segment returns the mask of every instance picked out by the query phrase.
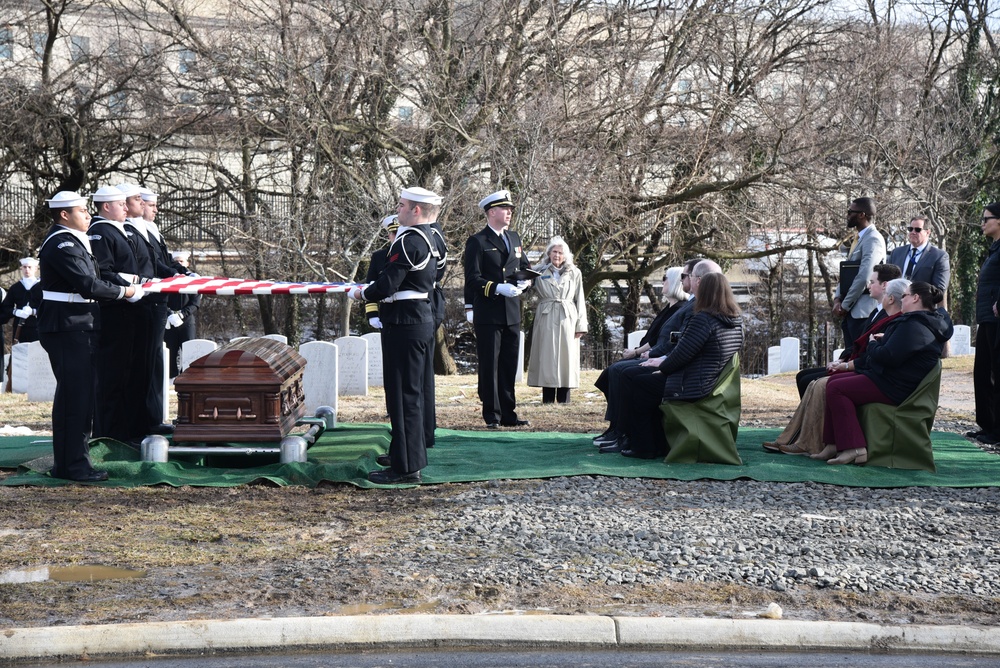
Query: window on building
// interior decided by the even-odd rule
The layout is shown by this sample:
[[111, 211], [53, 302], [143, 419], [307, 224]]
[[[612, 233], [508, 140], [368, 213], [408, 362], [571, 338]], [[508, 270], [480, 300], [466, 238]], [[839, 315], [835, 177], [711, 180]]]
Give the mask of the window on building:
[[195, 52], [189, 49], [182, 49], [179, 54], [178, 72], [182, 74], [193, 72], [197, 64], [197, 56]]
[[109, 113], [115, 116], [120, 116], [124, 114], [126, 110], [127, 98], [127, 93], [120, 91], [109, 95], [108, 100]]
[[73, 62], [79, 62], [87, 59], [90, 53], [90, 38], [85, 36], [70, 35], [70, 54]]
[[406, 122], [410, 122], [412, 119], [414, 110], [412, 106], [399, 106], [398, 109], [398, 116], [401, 121]]
[[13, 59], [13, 32], [8, 28], [0, 28], [0, 59]]
[[47, 33], [42, 33], [36, 32], [31, 34], [31, 41], [32, 47], [36, 60], [41, 61], [44, 57], [44, 55], [48, 37]]

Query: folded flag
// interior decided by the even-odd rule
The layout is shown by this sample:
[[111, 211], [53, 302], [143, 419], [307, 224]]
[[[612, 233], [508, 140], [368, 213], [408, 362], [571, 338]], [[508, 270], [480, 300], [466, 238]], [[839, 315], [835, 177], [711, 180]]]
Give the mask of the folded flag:
[[234, 279], [219, 277], [189, 276], [180, 275], [143, 283], [141, 288], [146, 292], [215, 295], [303, 294], [324, 294], [345, 292], [359, 284], [353, 283], [287, 282]]

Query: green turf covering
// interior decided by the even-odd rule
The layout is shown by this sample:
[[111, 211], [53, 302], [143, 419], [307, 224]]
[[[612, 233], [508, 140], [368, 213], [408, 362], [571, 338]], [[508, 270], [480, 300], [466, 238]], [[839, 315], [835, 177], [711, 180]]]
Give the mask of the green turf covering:
[[[423, 472], [424, 484], [502, 479], [525, 479], [580, 475], [598, 475], [686, 480], [706, 479], [731, 480], [740, 478], [781, 482], [814, 482], [847, 486], [878, 487], [933, 486], [950, 487], [983, 487], [1000, 485], [1000, 457], [984, 452], [959, 435], [934, 431], [933, 436], [937, 473], [866, 466], [832, 466], [804, 457], [765, 453], [760, 446], [762, 441], [775, 439], [778, 429], [740, 429], [737, 446], [744, 465], [678, 464], [624, 458], [616, 454], [599, 454], [591, 442], [592, 435], [514, 431], [464, 431], [438, 430], [436, 447], [429, 451], [429, 465]], [[374, 487], [366, 478], [367, 471], [377, 468], [374, 458], [387, 450], [390, 438], [387, 424], [343, 425], [325, 433], [309, 451], [309, 462], [300, 464], [266, 463], [248, 467], [246, 458], [215, 457], [205, 463], [179, 458], [160, 464], [139, 462], [139, 452], [114, 441], [95, 441], [90, 452], [96, 466], [109, 472], [111, 479], [101, 486], [131, 487], [158, 484], [204, 486], [230, 486], [266, 481], [276, 485], [315, 486], [322, 481], [350, 483], [362, 487]], [[67, 483], [23, 466], [26, 462], [51, 453], [50, 444], [30, 444], [40, 437], [12, 437], [0, 439], [0, 467], [19, 469], [0, 484], [57, 486]]]

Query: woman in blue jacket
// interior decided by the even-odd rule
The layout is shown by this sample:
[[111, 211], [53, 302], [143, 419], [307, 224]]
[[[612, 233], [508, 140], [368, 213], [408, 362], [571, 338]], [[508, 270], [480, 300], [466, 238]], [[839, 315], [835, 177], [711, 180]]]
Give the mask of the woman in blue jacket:
[[952, 336], [954, 329], [949, 315], [937, 306], [943, 301], [943, 294], [937, 287], [925, 282], [913, 282], [902, 296], [902, 314], [889, 324], [884, 333], [872, 335], [865, 355], [849, 363], [848, 372], [831, 377], [826, 388], [827, 399], [824, 427], [825, 449], [813, 457], [827, 460], [828, 464], [864, 464], [867, 460], [867, 443], [857, 415], [857, 408], [868, 403], [900, 404], [913, 392], [938, 361], [944, 345]]

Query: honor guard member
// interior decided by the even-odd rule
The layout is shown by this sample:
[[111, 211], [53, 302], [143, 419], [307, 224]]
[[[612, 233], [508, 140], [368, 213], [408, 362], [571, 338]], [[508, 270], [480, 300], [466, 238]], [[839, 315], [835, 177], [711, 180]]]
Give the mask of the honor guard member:
[[516, 281], [515, 275], [518, 270], [529, 269], [529, 264], [517, 233], [509, 230], [514, 205], [508, 190], [500, 190], [485, 197], [479, 204], [487, 219], [486, 227], [468, 239], [465, 249], [465, 309], [474, 326], [477, 340], [478, 374], [478, 391], [482, 406], [482, 416], [488, 428], [494, 429], [500, 426], [524, 426], [530, 423], [517, 417], [514, 387], [519, 355], [521, 311], [520, 294], [532, 284], [529, 280]]
[[92, 254], [87, 231], [91, 217], [86, 208], [86, 198], [64, 190], [48, 201], [54, 223], [41, 247], [40, 254], [42, 299], [38, 308], [40, 342], [48, 355], [56, 381], [52, 415], [54, 465], [50, 474], [54, 477], [85, 482], [107, 481], [108, 473], [94, 469], [90, 461], [88, 447], [95, 407], [98, 337], [101, 322], [98, 304], [106, 301], [139, 300], [143, 294], [140, 286], [124, 286], [101, 279], [99, 264]]
[[0, 302], [0, 324], [13, 320], [13, 341], [21, 343], [33, 342], [38, 340], [37, 328], [36, 307], [32, 305], [31, 293], [33, 289], [37, 292], [38, 281], [37, 274], [39, 261], [34, 258], [26, 257], [20, 260], [21, 279], [10, 287], [5, 297]]
[[[145, 393], [136, 396], [137, 378], [148, 379], [148, 311], [139, 304], [116, 301], [100, 302], [101, 324], [98, 351], [98, 376], [97, 407], [94, 420], [95, 436], [110, 437], [127, 444], [137, 436], [135, 425], [137, 418], [145, 416]], [[114, 186], [103, 186], [91, 196], [98, 214], [92, 219], [88, 233], [93, 253], [100, 266], [101, 278], [110, 283], [125, 287], [141, 284], [144, 278], [139, 272], [139, 263], [129, 238], [132, 234], [124, 225], [127, 215], [126, 194]]]
[[423, 188], [413, 187], [401, 190], [397, 211], [399, 227], [396, 238], [389, 250], [386, 266], [375, 282], [365, 288], [357, 287], [349, 292], [350, 298], [381, 302], [382, 337], [386, 353], [383, 359], [384, 380], [392, 432], [389, 453], [390, 469], [371, 471], [368, 476], [370, 481], [381, 484], [421, 482], [421, 470], [427, 465], [424, 397], [426, 374], [433, 371], [432, 362], [434, 327], [431, 299], [437, 268], [436, 264], [438, 252], [432, 238], [429, 225], [436, 217], [442, 200], [437, 194]]
[[[202, 298], [201, 294], [191, 294], [171, 293], [166, 296], [169, 313], [166, 326], [165, 339], [169, 351], [170, 365], [170, 378], [176, 377], [179, 372], [179, 355], [184, 342], [191, 340], [196, 337], [196, 313], [200, 306]], [[173, 261], [187, 270], [190, 256], [189, 251], [171, 251], [171, 257]]]
[[[377, 250], [372, 255], [366, 277], [366, 283], [373, 283], [385, 267], [387, 260], [389, 248], [395, 240], [399, 225], [397, 215], [393, 214], [382, 219], [381, 224], [382, 229], [386, 231], [388, 238], [388, 244]], [[369, 324], [373, 329], [382, 330], [379, 302], [366, 302], [365, 311]]]

